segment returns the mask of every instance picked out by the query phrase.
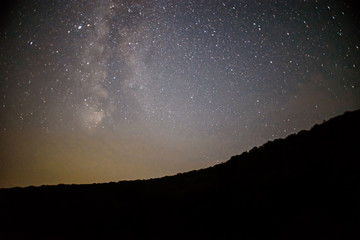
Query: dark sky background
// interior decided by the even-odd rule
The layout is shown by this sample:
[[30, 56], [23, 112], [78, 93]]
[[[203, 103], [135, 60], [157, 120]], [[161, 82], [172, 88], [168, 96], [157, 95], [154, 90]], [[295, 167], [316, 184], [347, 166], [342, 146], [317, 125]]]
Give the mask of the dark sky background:
[[20, 1], [2, 9], [0, 44], [0, 187], [69, 183], [86, 183], [157, 177], [210, 166], [274, 139], [284, 137], [347, 111], [360, 108], [360, 35], [359, 20], [352, 6], [343, 1], [286, 1], [149, 0], [119, 1], [100, 0], [96, 1]]

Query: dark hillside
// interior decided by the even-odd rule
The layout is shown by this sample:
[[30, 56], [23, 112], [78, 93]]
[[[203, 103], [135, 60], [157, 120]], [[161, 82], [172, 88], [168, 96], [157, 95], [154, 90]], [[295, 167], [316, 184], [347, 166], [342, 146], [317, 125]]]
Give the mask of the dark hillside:
[[115, 183], [84, 185], [65, 185], [4, 189], [0, 190], [0, 239], [126, 239], [130, 238], [203, 239], [351, 239], [359, 239], [360, 215], [360, 111], [346, 113], [314, 127], [309, 131], [302, 131], [285, 139], [276, 140], [232, 158], [225, 163], [209, 168], [157, 179], [142, 181], [124, 181]]

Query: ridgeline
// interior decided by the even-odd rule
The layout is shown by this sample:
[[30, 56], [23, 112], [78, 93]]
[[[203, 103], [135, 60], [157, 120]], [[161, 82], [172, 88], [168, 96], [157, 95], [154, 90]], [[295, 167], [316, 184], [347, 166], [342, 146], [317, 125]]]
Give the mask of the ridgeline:
[[0, 239], [177, 239], [360, 239], [360, 110], [349, 112], [313, 127], [310, 131], [302, 131], [286, 138], [269, 142], [260, 147], [233, 157], [227, 162], [208, 168], [157, 179], [130, 181], [123, 181], [116, 183], [81, 185], [65, 185], [0, 189]]

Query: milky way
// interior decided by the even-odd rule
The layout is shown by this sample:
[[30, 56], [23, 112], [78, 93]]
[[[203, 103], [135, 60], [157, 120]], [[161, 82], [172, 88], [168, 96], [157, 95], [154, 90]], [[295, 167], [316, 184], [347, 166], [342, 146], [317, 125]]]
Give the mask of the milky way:
[[3, 13], [0, 36], [0, 84], [0, 144], [0, 186], [17, 186], [65, 183], [83, 183], [157, 177], [212, 165], [226, 160], [230, 157], [274, 139], [287, 136], [349, 110], [359, 109], [360, 105], [360, 48], [359, 19], [346, 1], [205, 1], [136, 0], [128, 1], [21, 1], [8, 7]]

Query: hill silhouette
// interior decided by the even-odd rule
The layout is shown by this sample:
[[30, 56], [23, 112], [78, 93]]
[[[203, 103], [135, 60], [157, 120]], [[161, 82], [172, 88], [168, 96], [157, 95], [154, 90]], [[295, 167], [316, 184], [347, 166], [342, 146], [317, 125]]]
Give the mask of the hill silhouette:
[[309, 131], [302, 131], [286, 138], [269, 142], [260, 147], [233, 157], [229, 161], [209, 168], [151, 180], [123, 181], [116, 183], [81, 185], [65, 185], [19, 188], [0, 189], [0, 239], [132, 239], [136, 238], [149, 239], [272, 239], [359, 239], [360, 217], [360, 110], [352, 112], [348, 112], [314, 127]]

